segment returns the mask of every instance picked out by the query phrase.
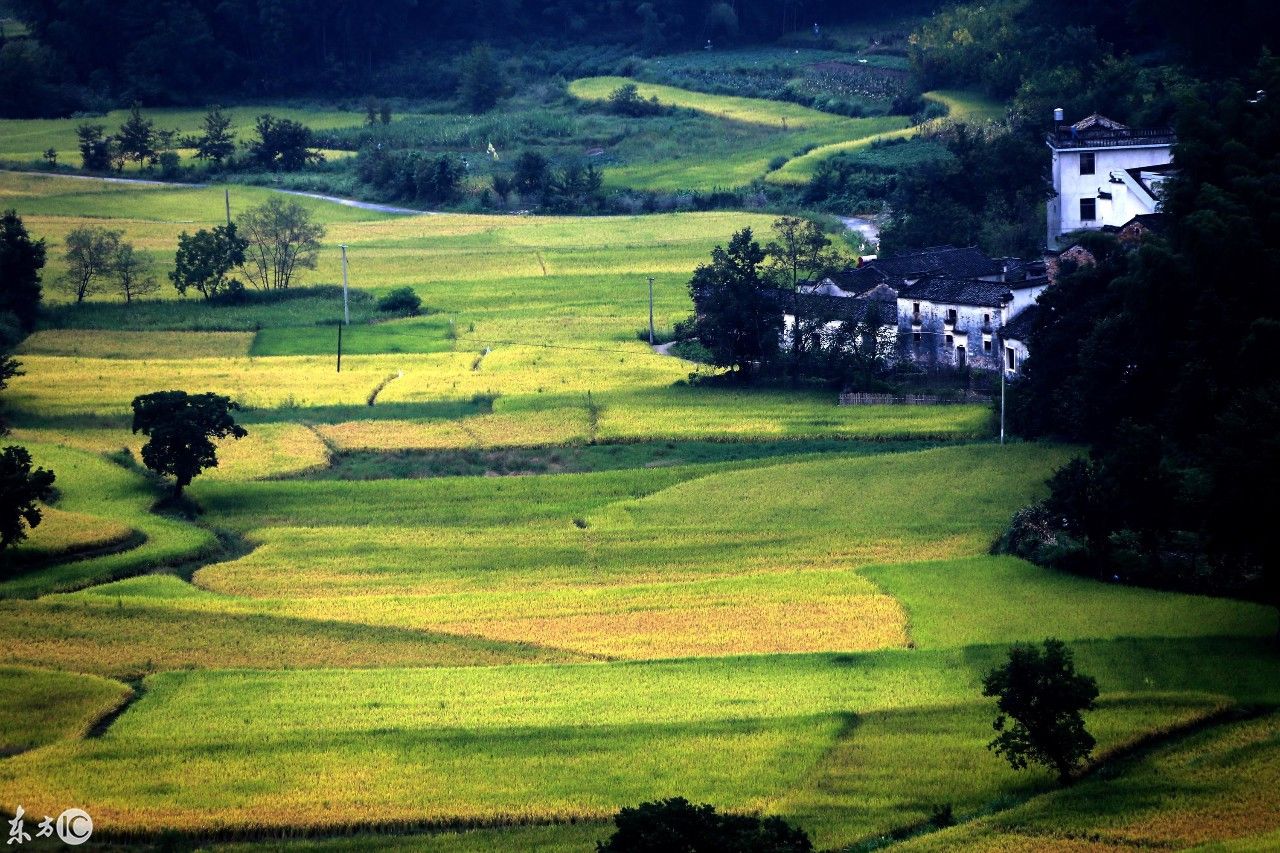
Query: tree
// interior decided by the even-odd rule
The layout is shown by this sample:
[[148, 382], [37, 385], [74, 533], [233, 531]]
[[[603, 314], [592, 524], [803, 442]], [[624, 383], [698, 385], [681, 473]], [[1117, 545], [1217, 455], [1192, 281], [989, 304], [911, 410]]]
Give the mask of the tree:
[[646, 100], [639, 95], [637, 84], [627, 83], [620, 86], [609, 95], [608, 103], [611, 111], [617, 114], [632, 117], [642, 117], [660, 114], [664, 110], [656, 96]]
[[[23, 374], [20, 368], [20, 363], [7, 354], [0, 356], [0, 390], [7, 388], [8, 381], [12, 378]], [[0, 435], [4, 435], [8, 433], [8, 424], [0, 417]]]
[[52, 499], [55, 474], [42, 468], [33, 469], [31, 456], [23, 447], [9, 446], [0, 451], [0, 550], [17, 544], [26, 539], [28, 529], [38, 527], [43, 515], [37, 502]]
[[540, 192], [546, 188], [550, 174], [550, 164], [546, 157], [536, 151], [524, 150], [518, 157], [514, 165], [513, 182], [516, 189], [523, 193], [531, 193]]
[[456, 198], [459, 194], [465, 173], [461, 164], [447, 154], [441, 154], [434, 158], [422, 158], [416, 163], [414, 173], [414, 184], [416, 197], [435, 203], [446, 203]]
[[235, 153], [235, 135], [231, 130], [232, 119], [223, 113], [220, 107], [214, 106], [207, 112], [202, 121], [202, 130], [195, 143], [196, 158], [209, 161], [219, 167]]
[[239, 404], [227, 397], [211, 393], [191, 394], [181, 391], [163, 391], [137, 396], [132, 403], [133, 412], [132, 433], [146, 435], [149, 439], [142, 449], [142, 460], [149, 469], [161, 475], [175, 477], [174, 498], [179, 497], [186, 486], [205, 469], [217, 466], [216, 448], [212, 439], [242, 438], [249, 433], [236, 423], [232, 413], [240, 409]]
[[311, 130], [300, 123], [289, 119], [277, 119], [269, 114], [262, 114], [255, 122], [256, 139], [249, 143], [249, 154], [254, 163], [264, 169], [287, 171], [297, 171], [311, 164], [324, 162], [324, 154], [312, 149], [313, 137]]
[[157, 156], [154, 122], [143, 117], [139, 103], [133, 102], [129, 116], [121, 126], [117, 139], [117, 146], [120, 156], [141, 163], [154, 161]]
[[998, 713], [993, 726], [998, 735], [987, 747], [1004, 756], [1014, 769], [1024, 769], [1032, 762], [1054, 769], [1063, 785], [1069, 783], [1073, 772], [1091, 753], [1096, 741], [1085, 729], [1082, 712], [1092, 709], [1099, 692], [1094, 678], [1076, 673], [1072, 654], [1060, 640], [1047, 639], [1042, 650], [1032, 645], [1015, 645], [1010, 651], [1007, 663], [987, 673], [983, 681], [983, 696], [997, 698]]
[[697, 312], [697, 332], [699, 340], [711, 353], [717, 365], [732, 368], [740, 379], [749, 381], [754, 363], [766, 360], [777, 351], [782, 322], [781, 311], [773, 291], [763, 279], [761, 267], [766, 255], [754, 239], [750, 227], [733, 234], [727, 249], [718, 245], [712, 252], [712, 263], [698, 267], [688, 286]]
[[210, 230], [201, 229], [191, 236], [184, 232], [180, 235], [174, 270], [170, 274], [170, 278], [179, 292], [185, 295], [188, 289], [194, 289], [207, 299], [215, 297], [230, 285], [227, 275], [231, 270], [245, 262], [247, 243], [237, 232], [236, 225], [218, 226]]
[[85, 123], [76, 127], [79, 149], [82, 160], [82, 168], [88, 171], [107, 171], [111, 169], [114, 153], [112, 139], [105, 135], [105, 126]]
[[320, 247], [320, 240], [325, 236], [325, 228], [312, 220], [310, 212], [298, 202], [273, 196], [262, 205], [249, 209], [236, 218], [236, 228], [247, 242], [245, 274], [254, 285], [264, 290], [284, 290], [290, 286], [298, 269], [315, 269]]
[[776, 237], [764, 247], [768, 258], [767, 275], [782, 290], [789, 291], [791, 315], [796, 319], [791, 336], [793, 371], [798, 372], [814, 322], [803, 314], [799, 291], [801, 285], [839, 266], [843, 260], [838, 252], [831, 248], [831, 242], [816, 222], [799, 217], [782, 216], [771, 225]]
[[43, 240], [33, 241], [16, 211], [11, 209], [0, 215], [0, 314], [12, 314], [24, 331], [31, 331], [35, 326], [42, 294], [40, 272], [46, 263], [46, 246]]
[[666, 800], [643, 803], [637, 807], [624, 807], [614, 817], [615, 830], [609, 841], [597, 843], [597, 853], [669, 853], [676, 850], [685, 853], [810, 853], [814, 848], [806, 833], [777, 817], [764, 818], [719, 814], [711, 804], [695, 805], [680, 796]]
[[500, 70], [488, 46], [477, 43], [462, 61], [460, 70], [458, 94], [459, 99], [466, 108], [477, 113], [486, 112], [495, 105], [503, 93], [504, 85]]
[[81, 304], [88, 297], [101, 291], [104, 282], [112, 273], [123, 231], [111, 230], [98, 226], [84, 226], [71, 230], [66, 237], [65, 271], [61, 280], [64, 289], [75, 297], [76, 304]]
[[115, 278], [120, 293], [129, 304], [137, 297], [153, 293], [159, 288], [159, 283], [154, 274], [155, 258], [148, 252], [136, 249], [130, 242], [120, 242], [113, 259], [111, 271]]

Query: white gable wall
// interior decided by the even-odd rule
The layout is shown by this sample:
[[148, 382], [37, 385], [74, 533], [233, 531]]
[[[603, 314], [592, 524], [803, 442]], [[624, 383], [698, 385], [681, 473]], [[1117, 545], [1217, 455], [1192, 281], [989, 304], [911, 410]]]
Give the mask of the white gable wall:
[[[1051, 247], [1057, 247], [1057, 237], [1072, 231], [1084, 229], [1099, 229], [1105, 225], [1122, 226], [1138, 213], [1153, 212], [1147, 209], [1130, 212], [1140, 205], [1125, 182], [1111, 183], [1111, 173], [1137, 168], [1165, 165], [1172, 161], [1172, 146], [1164, 144], [1128, 147], [1052, 150], [1052, 171], [1055, 194], [1047, 203], [1048, 240]], [[1081, 220], [1080, 200], [1085, 198], [1096, 199], [1097, 217], [1091, 221]], [[1080, 175], [1080, 154], [1091, 153], [1095, 156], [1094, 174]], [[1099, 191], [1112, 193], [1114, 199], [1110, 202], [1097, 198]]]

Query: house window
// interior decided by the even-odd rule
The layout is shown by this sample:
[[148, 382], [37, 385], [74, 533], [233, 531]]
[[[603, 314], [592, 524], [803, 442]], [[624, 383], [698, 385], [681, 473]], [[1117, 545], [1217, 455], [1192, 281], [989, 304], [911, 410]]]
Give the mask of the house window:
[[983, 325], [990, 325], [990, 313], [983, 313]]
[[1005, 351], [1008, 370], [1012, 371], [1016, 370], [1016, 358], [1014, 349], [1011, 347], [1006, 347]]
[[1092, 221], [1096, 220], [1096, 198], [1082, 198], [1080, 201], [1080, 219], [1083, 221]]
[[1080, 175], [1091, 175], [1095, 174], [1095, 155], [1092, 151], [1080, 154]]
[[985, 353], [991, 353], [992, 349], [992, 343], [990, 340], [984, 339], [983, 345]]
[[947, 347], [951, 347], [953, 345], [954, 339], [952, 335], [948, 334], [945, 338], [945, 342]]
[[917, 344], [921, 342], [922, 338], [922, 334], [919, 332], [913, 332], [913, 342]]
[[918, 315], [920, 314], [920, 302], [913, 302], [913, 314]]
[[956, 348], [956, 365], [961, 368], [966, 367], [966, 346], [960, 346]]
[[954, 325], [957, 320], [957, 309], [948, 309], [946, 313], [946, 321]]

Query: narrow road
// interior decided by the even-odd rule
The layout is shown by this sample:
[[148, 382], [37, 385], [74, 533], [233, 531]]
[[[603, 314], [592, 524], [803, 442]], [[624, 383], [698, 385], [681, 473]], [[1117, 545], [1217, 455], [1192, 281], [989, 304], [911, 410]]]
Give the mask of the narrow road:
[[[272, 187], [263, 187], [272, 191], [284, 194], [309, 198], [372, 212], [394, 215], [412, 216], [421, 215], [439, 215], [439, 211], [426, 211], [363, 201], [342, 197], [316, 193]], [[14, 173], [35, 176], [52, 177], [120, 184], [130, 184], [178, 188], [208, 188], [213, 184], [165, 181], [139, 178], [107, 177], [34, 171], [20, 171]]]

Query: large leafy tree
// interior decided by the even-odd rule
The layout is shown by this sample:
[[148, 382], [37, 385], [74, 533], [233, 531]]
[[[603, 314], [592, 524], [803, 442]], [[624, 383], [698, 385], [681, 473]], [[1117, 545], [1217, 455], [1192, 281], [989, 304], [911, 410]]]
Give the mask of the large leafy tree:
[[147, 436], [148, 440], [142, 449], [142, 458], [145, 465], [156, 473], [174, 478], [174, 495], [179, 497], [184, 489], [201, 471], [218, 465], [214, 439], [243, 438], [248, 432], [235, 422], [233, 413], [241, 407], [230, 398], [212, 393], [191, 394], [181, 391], [164, 391], [142, 395], [134, 399], [132, 431]]
[[194, 289], [207, 299], [211, 299], [223, 292], [230, 285], [229, 272], [245, 262], [247, 241], [238, 234], [236, 225], [216, 226], [213, 230], [201, 229], [191, 236], [184, 232], [179, 236], [179, 245], [175, 260], [175, 268], [169, 275], [177, 290], [185, 295], [188, 289]]
[[711, 263], [698, 266], [689, 285], [697, 316], [697, 333], [699, 340], [711, 353], [717, 365], [730, 368], [744, 381], [751, 379], [755, 363], [767, 360], [777, 352], [782, 324], [782, 315], [775, 291], [766, 280], [762, 267], [766, 254], [755, 240], [750, 228], [745, 228], [733, 235], [727, 247], [718, 246], [713, 250]]
[[43, 518], [39, 502], [49, 500], [53, 494], [54, 473], [41, 468], [34, 468], [30, 455], [23, 447], [9, 446], [0, 451], [0, 550], [17, 544], [26, 539], [28, 529], [38, 526]]
[[986, 674], [983, 681], [983, 696], [996, 697], [998, 712], [993, 725], [997, 735], [988, 747], [1005, 757], [1014, 769], [1023, 769], [1033, 762], [1055, 770], [1061, 782], [1069, 783], [1073, 772], [1089, 757], [1096, 742], [1085, 728], [1082, 712], [1092, 709], [1099, 692], [1095, 679], [1076, 672], [1072, 653], [1060, 640], [1048, 639], [1042, 649], [1032, 645], [1017, 645], [1010, 650], [1007, 662]]
[[504, 87], [503, 79], [498, 64], [489, 48], [485, 45], [475, 45], [463, 59], [460, 65], [458, 96], [462, 104], [469, 110], [479, 113], [486, 112], [494, 106], [502, 95]]
[[247, 242], [244, 271], [251, 283], [264, 290], [283, 290], [289, 287], [299, 269], [315, 269], [320, 248], [320, 241], [325, 234], [324, 226], [313, 221], [310, 212], [298, 202], [274, 196], [261, 205], [247, 210], [238, 217], [236, 222], [237, 230]]
[[121, 244], [122, 231], [108, 229], [98, 226], [83, 226], [69, 231], [65, 241], [65, 271], [61, 279], [62, 288], [73, 296], [77, 304], [83, 303], [86, 298], [103, 290], [112, 272]]
[[799, 299], [799, 291], [802, 284], [839, 266], [844, 260], [817, 223], [810, 219], [783, 215], [772, 224], [774, 238], [765, 247], [768, 263], [766, 273], [775, 284], [790, 295], [790, 312], [795, 324], [790, 337], [794, 371], [798, 371], [815, 321], [806, 315], [802, 309], [804, 302]]
[[310, 129], [299, 122], [289, 119], [279, 119], [269, 114], [262, 114], [255, 122], [256, 139], [250, 141], [248, 149], [251, 160], [261, 168], [288, 172], [301, 170], [309, 164], [324, 162], [324, 154], [312, 148], [313, 135]]
[[14, 210], [7, 210], [0, 217], [0, 314], [11, 313], [25, 332], [33, 329], [37, 318], [42, 293], [41, 284], [41, 272], [46, 262], [46, 247], [43, 240], [32, 240], [22, 220]]

